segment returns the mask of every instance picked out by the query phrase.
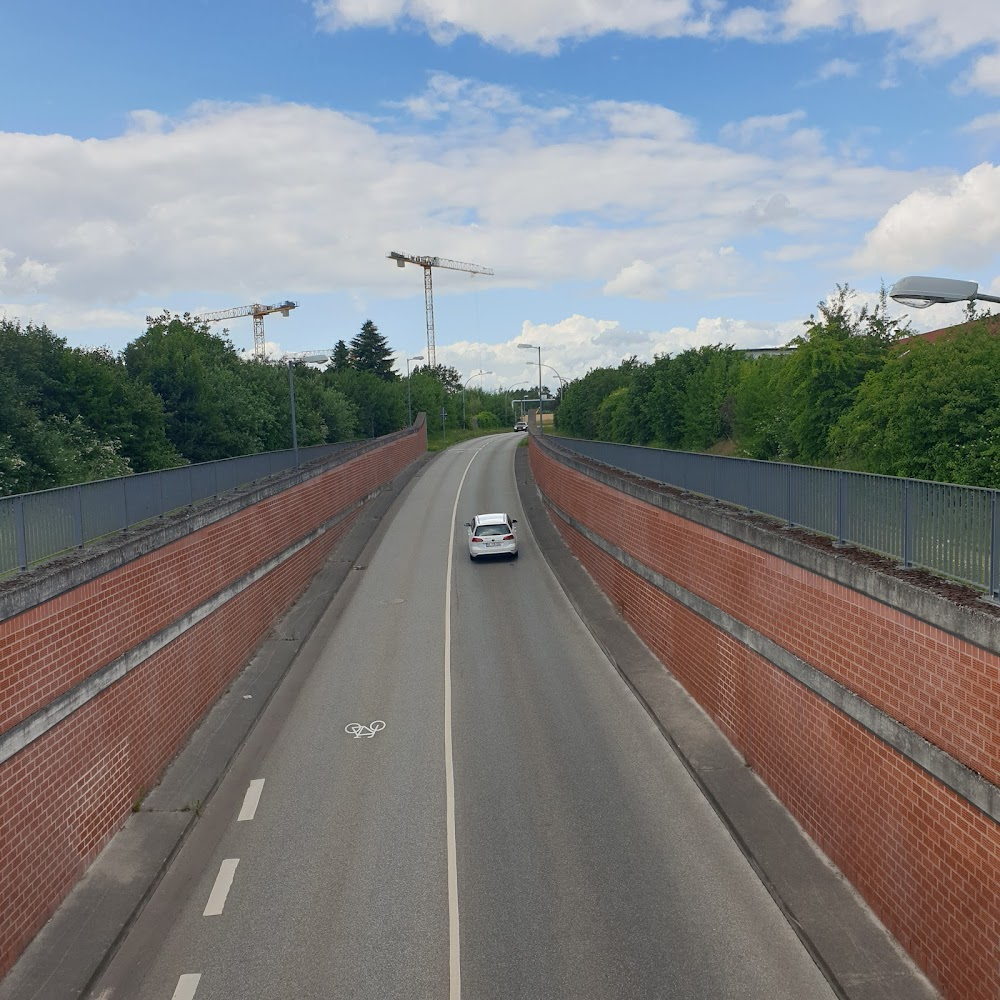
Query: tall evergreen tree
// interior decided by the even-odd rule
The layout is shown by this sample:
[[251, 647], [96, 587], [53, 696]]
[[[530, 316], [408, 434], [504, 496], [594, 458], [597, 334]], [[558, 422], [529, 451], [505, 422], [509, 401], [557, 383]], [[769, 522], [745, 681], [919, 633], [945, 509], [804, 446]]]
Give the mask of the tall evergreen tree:
[[385, 381], [396, 381], [398, 376], [394, 369], [392, 354], [385, 337], [379, 333], [377, 326], [370, 320], [366, 320], [359, 333], [351, 342], [350, 347], [352, 364], [358, 371], [367, 372]]
[[337, 341], [330, 362], [329, 369], [336, 372], [344, 371], [351, 366], [351, 355], [350, 350], [344, 340], [342, 339]]

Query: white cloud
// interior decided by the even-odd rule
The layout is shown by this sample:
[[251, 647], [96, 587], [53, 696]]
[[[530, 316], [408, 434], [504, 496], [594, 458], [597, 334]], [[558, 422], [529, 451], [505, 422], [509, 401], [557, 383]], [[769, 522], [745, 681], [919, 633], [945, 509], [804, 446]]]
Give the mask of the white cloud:
[[[775, 9], [714, 0], [554, 0], [510, 0], [504, 3], [457, 4], [454, 0], [312, 0], [320, 28], [333, 32], [362, 27], [421, 29], [443, 46], [461, 35], [473, 35], [502, 50], [555, 55], [565, 43], [616, 33], [645, 38], [706, 37], [739, 38], [755, 42], [792, 41], [807, 33], [838, 28], [859, 35], [882, 35], [888, 37], [894, 60], [897, 56], [923, 63], [973, 52], [994, 44], [999, 51], [979, 57], [964, 78], [965, 85], [989, 93], [1000, 93], [1000, 5], [986, 0], [896, 0], [789, 0]], [[832, 75], [852, 74], [851, 64], [841, 59], [827, 65]], [[882, 85], [894, 86], [895, 73], [890, 66]]]
[[817, 76], [819, 80], [827, 80], [835, 78], [848, 78], [856, 76], [859, 68], [858, 64], [840, 58], [836, 58], [825, 63], [818, 71]]
[[[530, 102], [519, 92], [437, 74], [424, 91], [375, 120], [302, 105], [266, 103], [256, 105], [200, 104], [173, 120], [145, 110], [117, 137], [101, 140], [0, 133], [0, 307], [16, 301], [40, 316], [76, 317], [66, 327], [81, 330], [110, 314], [142, 317], [164, 305], [177, 311], [339, 293], [362, 305], [383, 296], [412, 297], [420, 282], [404, 281], [384, 257], [388, 249], [475, 261], [495, 269], [488, 288], [544, 288], [566, 281], [584, 283], [611, 296], [674, 299], [679, 292], [711, 298], [760, 293], [766, 270], [794, 258], [794, 246], [844, 241], [846, 230], [861, 232], [931, 177], [927, 174], [853, 165], [823, 146], [823, 135], [806, 126], [804, 111], [756, 117], [727, 125], [719, 142], [702, 141], [694, 122], [666, 106], [602, 101], [551, 106]], [[744, 240], [763, 231], [785, 250], [768, 262], [745, 251]], [[470, 288], [467, 275], [435, 273], [437, 292]], [[432, 134], [415, 129], [416, 113], [436, 119]]]
[[[537, 384], [537, 353], [519, 350], [519, 342], [542, 346], [543, 382], [553, 386], [559, 382], [552, 370], [566, 381], [581, 377], [594, 368], [617, 367], [623, 359], [636, 355], [641, 361], [650, 362], [658, 355], [679, 353], [692, 348], [720, 344], [746, 349], [783, 345], [803, 331], [803, 321], [799, 319], [772, 324], [754, 323], [728, 317], [701, 318], [693, 328], [676, 326], [661, 330], [633, 330], [615, 321], [574, 314], [558, 322], [537, 324], [525, 321], [519, 337], [501, 344], [464, 341], [437, 347], [438, 361], [464, 372], [487, 370], [495, 373], [483, 379], [487, 387]], [[398, 366], [402, 372], [404, 363], [400, 360]]]
[[784, 136], [792, 130], [792, 126], [805, 119], [806, 113], [802, 109], [782, 114], [765, 116], [752, 116], [738, 122], [727, 123], [720, 131], [721, 138], [725, 141], [746, 146], [757, 142], [763, 136]]
[[696, 0], [637, 0], [624, 4], [611, 0], [510, 0], [504, 3], [458, 4], [449, 0], [314, 0], [314, 9], [322, 27], [330, 32], [359, 27], [421, 25], [438, 43], [447, 44], [463, 33], [474, 35], [501, 49], [555, 54], [563, 41], [591, 38], [611, 32], [662, 38], [704, 34], [708, 27], [706, 11], [714, 7], [715, 3], [701, 3]]
[[995, 207], [1000, 203], [1000, 167], [984, 162], [961, 176], [947, 179], [934, 186], [918, 188], [889, 209], [865, 238], [863, 246], [853, 260], [857, 266], [870, 269], [887, 269], [896, 273], [934, 273], [935, 269], [958, 267], [974, 269], [992, 265], [1000, 237], [1000, 215]]
[[960, 132], [973, 134], [980, 133], [986, 133], [991, 136], [1000, 135], [1000, 112], [995, 112], [974, 118], [959, 129]]
[[774, 30], [774, 16], [767, 11], [752, 7], [743, 7], [733, 10], [725, 16], [721, 23], [720, 30], [723, 37], [744, 39], [750, 41], [762, 42], [773, 36]]

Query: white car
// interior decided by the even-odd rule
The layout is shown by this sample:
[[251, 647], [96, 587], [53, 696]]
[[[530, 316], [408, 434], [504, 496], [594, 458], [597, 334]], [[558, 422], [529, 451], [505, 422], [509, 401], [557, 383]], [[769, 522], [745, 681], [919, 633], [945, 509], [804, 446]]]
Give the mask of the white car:
[[507, 556], [517, 559], [518, 551], [515, 525], [517, 520], [504, 513], [477, 514], [471, 522], [466, 522], [466, 526], [469, 530], [468, 546], [470, 559], [474, 560], [481, 556]]

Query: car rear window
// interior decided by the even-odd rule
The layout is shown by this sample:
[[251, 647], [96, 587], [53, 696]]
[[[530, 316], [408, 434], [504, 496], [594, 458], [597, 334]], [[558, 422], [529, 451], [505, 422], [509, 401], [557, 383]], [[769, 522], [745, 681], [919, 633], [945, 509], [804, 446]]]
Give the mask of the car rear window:
[[506, 524], [486, 524], [480, 525], [477, 529], [477, 535], [481, 537], [488, 536], [504, 535], [510, 533], [510, 527]]

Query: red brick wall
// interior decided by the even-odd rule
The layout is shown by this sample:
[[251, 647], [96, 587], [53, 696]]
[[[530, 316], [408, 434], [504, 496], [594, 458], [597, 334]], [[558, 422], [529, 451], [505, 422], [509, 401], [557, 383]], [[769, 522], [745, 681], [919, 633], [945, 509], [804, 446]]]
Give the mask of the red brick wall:
[[[1000, 826], [786, 673], [636, 575], [557, 517], [555, 522], [569, 546], [634, 629], [705, 710], [946, 996], [971, 1000], [1000, 998]], [[994, 654], [775, 555], [625, 494], [564, 465], [533, 445], [530, 460], [539, 487], [560, 509], [613, 545], [752, 628], [847, 687], [990, 780], [1000, 780], [1000, 662]]]
[[[353, 514], [265, 575], [0, 766], [0, 974], [4, 974], [86, 868], [124, 821], [141, 790], [150, 788], [191, 732], [290, 604], [294, 602], [352, 522]], [[76, 684], [172, 623], [392, 478], [427, 449], [424, 429], [357, 457], [164, 546], [16, 616], [0, 622], [0, 732], [4, 732]]]

